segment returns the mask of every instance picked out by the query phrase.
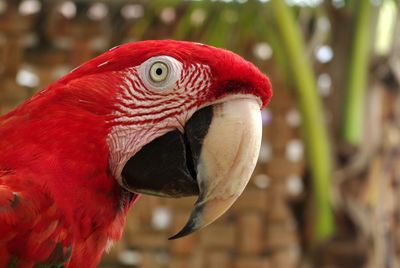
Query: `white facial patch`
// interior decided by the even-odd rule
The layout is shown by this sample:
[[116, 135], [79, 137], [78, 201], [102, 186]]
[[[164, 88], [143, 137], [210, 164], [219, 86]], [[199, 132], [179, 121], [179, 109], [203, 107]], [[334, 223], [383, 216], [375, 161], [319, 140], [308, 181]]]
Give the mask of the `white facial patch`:
[[[194, 64], [184, 65], [176, 59], [169, 56], [157, 56], [149, 59], [138, 66], [126, 69], [121, 73], [120, 95], [114, 111], [110, 123], [112, 127], [107, 140], [110, 152], [110, 167], [116, 179], [120, 181], [121, 172], [127, 161], [145, 145], [168, 132], [177, 129], [183, 132], [187, 121], [199, 107], [206, 95], [211, 84], [211, 71], [208, 65]], [[160, 72], [164, 70], [169, 69], [167, 74]], [[159, 66], [161, 70], [157, 70]]]

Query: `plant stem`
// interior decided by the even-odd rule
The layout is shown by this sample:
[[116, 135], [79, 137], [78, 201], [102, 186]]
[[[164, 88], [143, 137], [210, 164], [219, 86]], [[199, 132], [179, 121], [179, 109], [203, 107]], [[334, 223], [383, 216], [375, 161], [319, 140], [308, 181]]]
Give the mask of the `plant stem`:
[[308, 165], [311, 172], [313, 185], [313, 201], [315, 218], [313, 238], [315, 242], [323, 240], [332, 234], [334, 230], [334, 219], [330, 199], [332, 168], [330, 145], [327, 133], [322, 105], [318, 94], [315, 76], [305, 50], [304, 43], [301, 33], [290, 8], [285, 4], [283, 0], [272, 0], [270, 3], [275, 22], [281, 39], [282, 47], [290, 62], [289, 68], [294, 82], [299, 108], [302, 115], [302, 129], [305, 142]]
[[359, 1], [358, 6], [355, 10], [358, 12], [355, 25], [352, 46], [350, 53], [349, 67], [345, 87], [344, 111], [343, 112], [341, 134], [343, 139], [350, 144], [356, 146], [361, 143], [363, 130], [363, 120], [365, 96], [368, 66], [369, 50], [370, 19], [371, 15], [371, 6], [370, 1]]

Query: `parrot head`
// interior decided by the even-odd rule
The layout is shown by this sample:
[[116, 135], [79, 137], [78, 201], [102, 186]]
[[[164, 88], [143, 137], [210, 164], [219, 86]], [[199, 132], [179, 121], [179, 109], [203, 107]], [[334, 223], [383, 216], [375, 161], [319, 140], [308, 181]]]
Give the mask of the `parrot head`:
[[[221, 49], [197, 43], [167, 40], [137, 42], [118, 46], [82, 65], [57, 82], [63, 89], [46, 90], [36, 95], [33, 99], [52, 93], [58, 101], [63, 94], [78, 105], [96, 116], [104, 118], [107, 129], [104, 138], [108, 148], [108, 166], [113, 178], [125, 189], [132, 193], [171, 197], [199, 196], [187, 223], [172, 239], [184, 236], [213, 222], [229, 208], [243, 191], [255, 167], [259, 152], [262, 133], [261, 110], [268, 102], [272, 94], [270, 82], [255, 66], [234, 53]], [[57, 95], [56, 90], [64, 92]]]

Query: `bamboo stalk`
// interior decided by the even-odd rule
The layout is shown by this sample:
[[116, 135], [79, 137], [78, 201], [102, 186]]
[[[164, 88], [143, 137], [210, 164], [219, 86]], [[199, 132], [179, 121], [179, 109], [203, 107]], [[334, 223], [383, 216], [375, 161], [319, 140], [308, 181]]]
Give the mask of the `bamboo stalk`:
[[332, 171], [331, 151], [324, 118], [324, 113], [317, 89], [316, 80], [309, 60], [307, 56], [300, 30], [290, 9], [282, 0], [272, 0], [270, 3], [276, 26], [280, 36], [282, 44], [282, 48], [290, 61], [289, 68], [292, 76], [296, 91], [298, 104], [302, 115], [302, 129], [305, 142], [308, 165], [311, 172], [313, 185], [313, 201], [315, 218], [313, 240], [316, 242], [323, 240], [332, 234], [334, 230], [334, 219], [330, 199], [330, 194]]
[[370, 30], [371, 6], [370, 1], [359, 1], [358, 6], [355, 10], [358, 12], [355, 25], [352, 46], [350, 53], [349, 68], [347, 74], [348, 74], [345, 85], [345, 89], [344, 108], [342, 120], [341, 135], [344, 140], [350, 144], [356, 146], [361, 143], [363, 130], [363, 120], [367, 75], [368, 69], [369, 47], [370, 40], [369, 38]]

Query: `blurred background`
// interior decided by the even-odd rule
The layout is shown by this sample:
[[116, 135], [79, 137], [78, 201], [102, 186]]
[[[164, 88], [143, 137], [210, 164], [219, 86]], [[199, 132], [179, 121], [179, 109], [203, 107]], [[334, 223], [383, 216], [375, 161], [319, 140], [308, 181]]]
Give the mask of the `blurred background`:
[[0, 114], [4, 114], [27, 98], [85, 61], [118, 44], [147, 39], [168, 39], [191, 40], [233, 50], [254, 63], [271, 78], [275, 96], [263, 112], [264, 138], [257, 168], [246, 190], [229, 212], [211, 226], [188, 237], [173, 242], [166, 239], [184, 226], [195, 198], [172, 200], [144, 196], [130, 211], [123, 239], [104, 257], [100, 267], [187, 268], [332, 267], [400, 267], [400, 33], [399, 0], [270, 0], [202, 1], [76, 0], [72, 1], [42, 0], [0, 0]]

